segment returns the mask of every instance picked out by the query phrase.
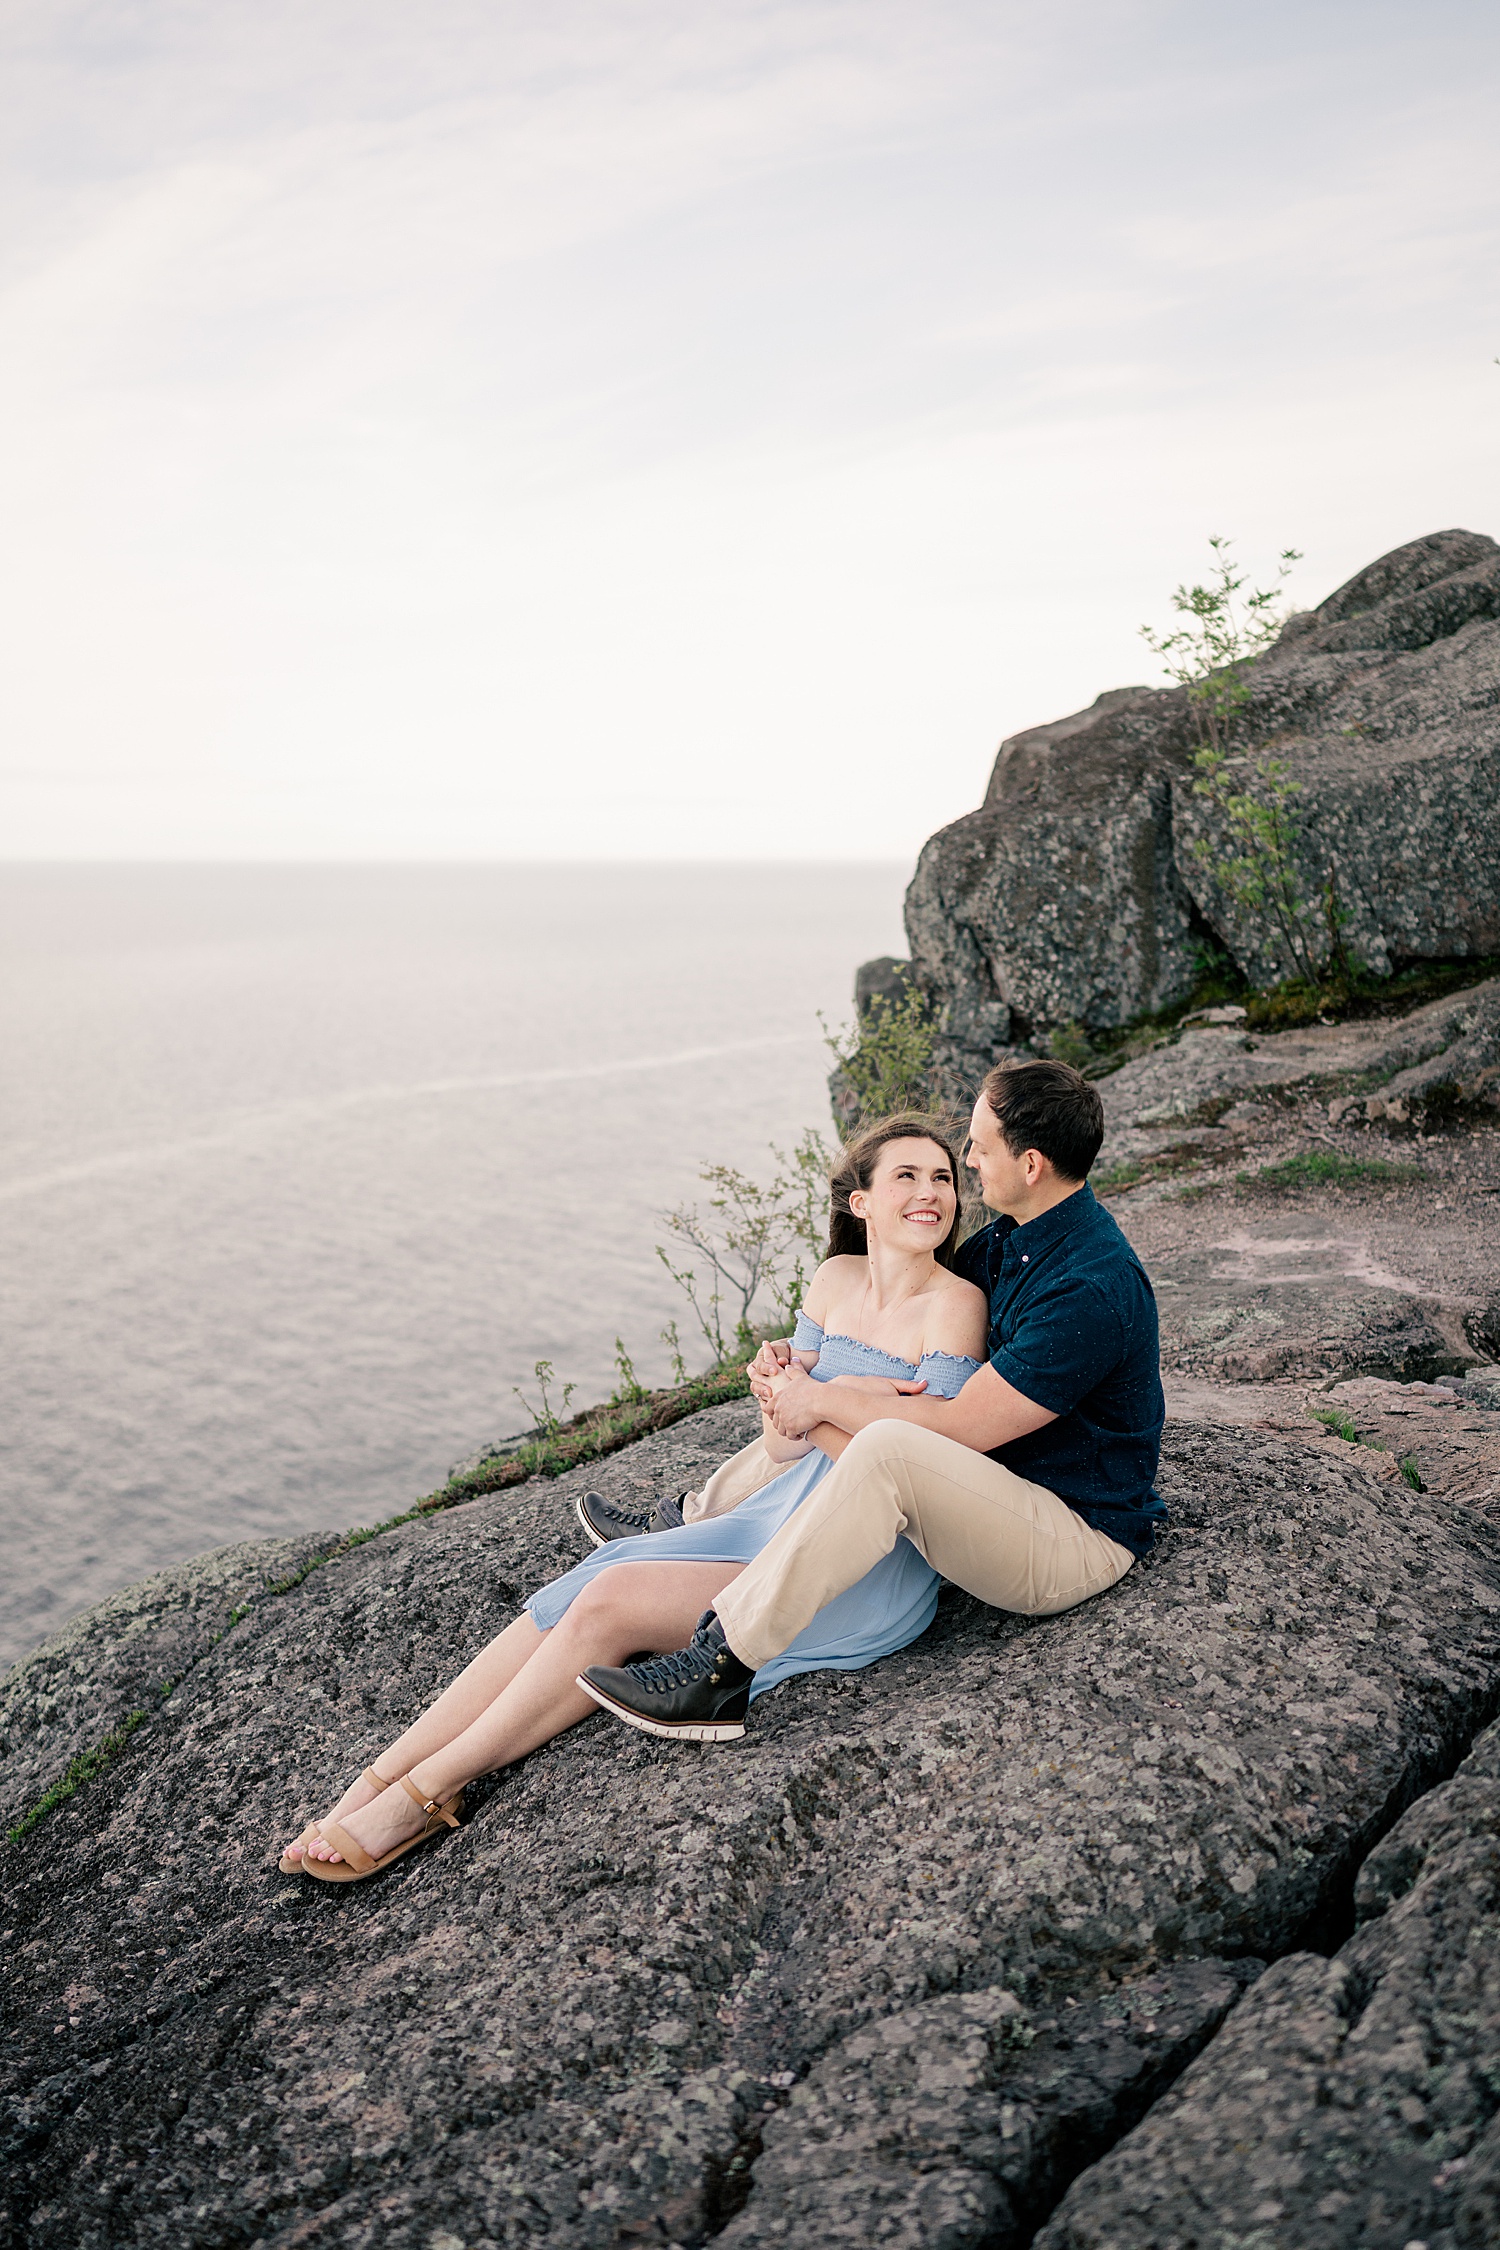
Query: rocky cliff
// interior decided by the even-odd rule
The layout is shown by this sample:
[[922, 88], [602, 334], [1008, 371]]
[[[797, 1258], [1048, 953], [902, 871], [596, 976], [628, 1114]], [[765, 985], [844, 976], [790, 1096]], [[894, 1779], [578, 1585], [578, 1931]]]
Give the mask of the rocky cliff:
[[[1495, 1709], [1500, 1680], [1500, 1539], [1482, 1512], [1389, 1481], [1358, 1448], [1184, 1420], [1170, 1425], [1162, 1480], [1174, 1525], [1149, 1563], [1081, 1612], [1028, 1624], [951, 1593], [924, 1639], [869, 1673], [797, 1680], [757, 1707], [747, 1741], [730, 1752], [671, 1749], [598, 1719], [479, 1790], [465, 1829], [372, 1883], [339, 1892], [277, 1874], [278, 1845], [581, 1543], [568, 1502], [584, 1474], [623, 1492], [678, 1484], [741, 1440], [750, 1415], [718, 1407], [587, 1472], [489, 1497], [327, 1557], [326, 1541], [169, 1574], [81, 1621], [10, 1677], [1, 1704], [12, 1814], [129, 1705], [145, 1712], [112, 1761], [7, 1848], [4, 1865], [3, 2238], [28, 2250], [336, 2244], [358, 2250], [489, 2250], [538, 2242], [594, 2250], [632, 2243], [1022, 2245], [1059, 2202], [1059, 2241], [1204, 2241], [1241, 2212], [1247, 2053], [1277, 2057], [1276, 2151], [1294, 2148], [1320, 2100], [1308, 2040], [1362, 2110], [1321, 2124], [1316, 2176], [1276, 2243], [1402, 2245], [1420, 2213], [1470, 2227], [1500, 2086], [1488, 2073], [1500, 2012], [1483, 1964], [1464, 1967], [1456, 1916], [1477, 1879], [1431, 1796]], [[1393, 2024], [1430, 1931], [1442, 1929], [1453, 1964], [1402, 2020], [1418, 2045], [1441, 2019], [1443, 2077], [1354, 2040], [1367, 1992]], [[1379, 2180], [1405, 2234], [1371, 2226], [1359, 2179], [1360, 2133], [1379, 2135], [1388, 2091], [1416, 2106]], [[1345, 1945], [1359, 1880], [1383, 1922]]]
[[[914, 971], [941, 1014], [945, 1062], [954, 1078], [971, 1086], [1005, 1046], [1063, 1022], [1104, 1029], [1171, 1005], [1191, 991], [1205, 938], [1223, 943], [1254, 984], [1287, 971], [1193, 852], [1208, 811], [1193, 789], [1192, 730], [1184, 691], [1125, 688], [1104, 695], [1088, 710], [1002, 743], [982, 808], [936, 834], [924, 849], [905, 906]], [[1415, 541], [1372, 564], [1314, 610], [1292, 618], [1273, 647], [1252, 667], [1239, 747], [1246, 756], [1283, 758], [1300, 787], [1298, 856], [1305, 890], [1315, 897], [1335, 866], [1351, 954], [1379, 975], [1408, 960], [1478, 956], [1500, 952], [1500, 550], [1491, 538], [1455, 529]]]

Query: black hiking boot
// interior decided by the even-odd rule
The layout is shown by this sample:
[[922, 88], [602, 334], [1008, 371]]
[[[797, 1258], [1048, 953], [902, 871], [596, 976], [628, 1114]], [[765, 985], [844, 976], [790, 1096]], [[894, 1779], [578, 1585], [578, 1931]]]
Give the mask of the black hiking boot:
[[662, 1738], [698, 1742], [726, 1741], [743, 1737], [753, 1671], [729, 1648], [714, 1610], [702, 1615], [689, 1645], [682, 1650], [616, 1667], [590, 1666], [577, 1677], [577, 1684], [609, 1713], [633, 1727]]
[[582, 1527], [597, 1547], [622, 1539], [632, 1538], [682, 1526], [684, 1519], [679, 1500], [666, 1497], [648, 1509], [633, 1509], [590, 1490], [575, 1501], [575, 1511]]

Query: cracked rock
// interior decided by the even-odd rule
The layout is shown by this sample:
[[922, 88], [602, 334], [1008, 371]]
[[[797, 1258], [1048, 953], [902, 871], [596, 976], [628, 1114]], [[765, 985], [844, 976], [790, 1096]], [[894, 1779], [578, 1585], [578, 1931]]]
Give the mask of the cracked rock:
[[1285, 2250], [1398, 2250], [1420, 2239], [1431, 2250], [1491, 2250], [1500, 2233], [1500, 1728], [1490, 1727], [1453, 1778], [1412, 1807], [1361, 1868], [1354, 1897], [1361, 1927], [1331, 1960], [1301, 1952], [1276, 1963], [1184, 2077], [1129, 2137], [1076, 2182], [1037, 2242], [1037, 2250], [1194, 2250], [1228, 2241]]

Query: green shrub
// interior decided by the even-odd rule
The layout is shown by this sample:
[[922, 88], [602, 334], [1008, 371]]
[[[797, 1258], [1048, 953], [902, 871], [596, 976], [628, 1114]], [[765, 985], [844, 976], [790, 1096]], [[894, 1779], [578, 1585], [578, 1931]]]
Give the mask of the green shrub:
[[839, 1105], [839, 1129], [845, 1140], [870, 1120], [907, 1109], [932, 1110], [942, 1107], [934, 1060], [937, 1031], [927, 1002], [919, 988], [910, 985], [895, 1002], [882, 993], [872, 998], [856, 1022], [832, 1032], [820, 1013], [825, 1042], [847, 1094]]
[[658, 1244], [656, 1255], [683, 1292], [716, 1365], [725, 1363], [736, 1353], [747, 1358], [757, 1343], [756, 1310], [769, 1313], [781, 1334], [794, 1322], [811, 1270], [822, 1257], [827, 1241], [828, 1172], [832, 1156], [819, 1134], [809, 1128], [789, 1154], [772, 1146], [776, 1167], [770, 1181], [759, 1181], [729, 1165], [705, 1164], [698, 1177], [711, 1189], [706, 1209], [686, 1204], [664, 1214], [663, 1223], [674, 1238], [674, 1254]]

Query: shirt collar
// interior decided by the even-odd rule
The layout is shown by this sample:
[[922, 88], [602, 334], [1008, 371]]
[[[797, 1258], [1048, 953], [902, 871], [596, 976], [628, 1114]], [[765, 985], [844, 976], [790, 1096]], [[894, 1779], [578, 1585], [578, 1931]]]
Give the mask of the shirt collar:
[[1098, 1206], [1092, 1190], [1085, 1182], [1081, 1188], [1050, 1209], [1025, 1224], [1017, 1224], [1012, 1220], [1006, 1230], [1006, 1241], [1028, 1260], [1064, 1237], [1087, 1219]]

